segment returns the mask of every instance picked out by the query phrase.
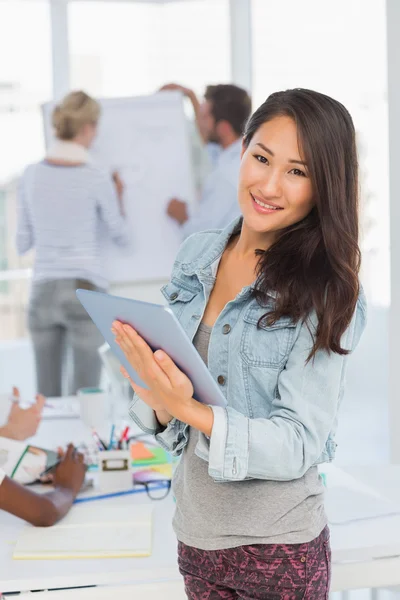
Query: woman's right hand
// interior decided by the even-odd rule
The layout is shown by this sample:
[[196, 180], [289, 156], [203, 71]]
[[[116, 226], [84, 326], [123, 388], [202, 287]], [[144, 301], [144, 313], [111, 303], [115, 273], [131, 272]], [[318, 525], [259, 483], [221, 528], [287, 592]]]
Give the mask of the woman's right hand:
[[[144, 388], [140, 388], [140, 394], [141, 395], [137, 394], [141, 400], [151, 408], [152, 408], [156, 415], [157, 419], [162, 426], [166, 426], [172, 419], [172, 415], [165, 409], [164, 405], [160, 403], [159, 399], [149, 390]], [[125, 368], [121, 366], [120, 370], [122, 375], [129, 381], [132, 387], [132, 381], [128, 373]]]
[[123, 197], [125, 186], [125, 185], [121, 179], [119, 174], [118, 171], [114, 171], [116, 172], [113, 172], [112, 177], [116, 190], [117, 195], [120, 205], [121, 214], [125, 215], [123, 204]]
[[82, 486], [87, 468], [84, 462], [84, 458], [82, 454], [76, 451], [75, 447], [71, 444], [69, 444], [66, 452], [55, 470], [53, 477], [54, 486], [71, 490], [76, 496]]

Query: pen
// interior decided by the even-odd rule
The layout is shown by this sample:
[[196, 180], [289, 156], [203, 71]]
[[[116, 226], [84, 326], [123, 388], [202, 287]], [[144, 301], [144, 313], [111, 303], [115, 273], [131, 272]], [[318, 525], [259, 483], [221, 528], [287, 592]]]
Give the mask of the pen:
[[[75, 499], [74, 503], [80, 503], [92, 501], [97, 500], [112, 498], [121, 496], [134, 494], [146, 492], [146, 487], [136, 489], [135, 488], [128, 490], [118, 492], [114, 492], [106, 494], [97, 495], [84, 498], [79, 498]], [[156, 490], [164, 489], [169, 487], [169, 483], [161, 483], [151, 488], [151, 491]]]
[[[17, 403], [19, 404], [21, 399], [18, 391], [17, 393], [14, 387], [13, 392], [13, 393], [10, 399], [12, 403]], [[44, 407], [49, 408], [54, 408], [54, 405], [50, 404], [46, 401], [44, 405]], [[34, 404], [30, 405], [33, 406], [33, 405]]]
[[[20, 398], [16, 397], [11, 397], [11, 402], [19, 404], [20, 402]], [[51, 409], [55, 408], [54, 405], [50, 404], [46, 402], [45, 402], [44, 406], [45, 408], [49, 408]], [[29, 408], [35, 405], [33, 403], [29, 405]]]
[[128, 427], [130, 426], [126, 426], [119, 440], [118, 445], [119, 448], [122, 449], [123, 442], [126, 441], [127, 436], [130, 428]]
[[110, 440], [108, 448], [110, 451], [112, 448], [113, 440], [115, 428], [115, 427], [114, 423], [111, 428]]
[[105, 444], [101, 439], [96, 431], [92, 427], [92, 435], [97, 444], [99, 450], [107, 450], [107, 448]]

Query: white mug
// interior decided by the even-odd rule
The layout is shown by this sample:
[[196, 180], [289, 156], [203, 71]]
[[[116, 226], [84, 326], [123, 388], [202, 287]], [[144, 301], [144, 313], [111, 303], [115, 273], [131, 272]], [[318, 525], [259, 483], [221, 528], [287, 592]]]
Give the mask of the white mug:
[[83, 422], [86, 426], [96, 431], [100, 436], [100, 437], [108, 435], [110, 430], [110, 424], [112, 421], [112, 398], [109, 394], [98, 388], [82, 388], [77, 392], [80, 408], [80, 415]]

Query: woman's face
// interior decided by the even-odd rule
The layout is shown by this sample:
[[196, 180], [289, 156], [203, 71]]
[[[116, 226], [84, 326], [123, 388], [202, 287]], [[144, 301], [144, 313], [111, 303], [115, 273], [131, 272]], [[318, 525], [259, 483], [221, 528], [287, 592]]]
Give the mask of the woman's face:
[[303, 161], [298, 145], [296, 124], [290, 117], [279, 116], [263, 124], [254, 134], [247, 148], [243, 147], [239, 183], [239, 202], [245, 225], [251, 230], [258, 233], [275, 233], [305, 218], [310, 212], [314, 206], [312, 186], [307, 167]]

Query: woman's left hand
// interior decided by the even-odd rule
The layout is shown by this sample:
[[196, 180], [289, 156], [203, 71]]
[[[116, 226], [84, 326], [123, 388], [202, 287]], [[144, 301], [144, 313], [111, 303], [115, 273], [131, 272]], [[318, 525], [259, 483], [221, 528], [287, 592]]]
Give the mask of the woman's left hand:
[[148, 389], [139, 386], [130, 379], [125, 369], [122, 367], [121, 371], [129, 380], [132, 387], [138, 396], [155, 410], [164, 410], [174, 417], [186, 423], [190, 422], [192, 416], [198, 409], [199, 403], [193, 399], [193, 386], [189, 378], [180, 370], [166, 353], [160, 350], [153, 352], [145, 341], [131, 326], [115, 321], [112, 327], [112, 331], [116, 337], [116, 342], [120, 347], [131, 365], [148, 387]]

